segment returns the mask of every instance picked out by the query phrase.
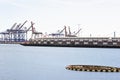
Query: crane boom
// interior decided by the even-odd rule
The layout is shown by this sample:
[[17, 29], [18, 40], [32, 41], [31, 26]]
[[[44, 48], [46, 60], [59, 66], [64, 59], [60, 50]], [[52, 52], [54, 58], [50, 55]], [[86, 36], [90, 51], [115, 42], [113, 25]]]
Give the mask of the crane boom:
[[62, 30], [58, 33], [61, 34], [64, 30], [65, 32], [65, 37], [67, 34], [66, 26], [64, 26], [63, 30]]
[[27, 19], [19, 28], [19, 30], [24, 26], [27, 21]]
[[18, 30], [21, 24], [20, 22], [16, 27], [15, 30]]
[[32, 27], [31, 26], [25, 31], [28, 32]]
[[10, 30], [11, 30], [15, 27], [17, 23], [14, 23]]
[[76, 35], [83, 29], [79, 29], [75, 34]]
[[58, 33], [62, 33], [65, 29], [66, 26], [64, 26], [63, 30], [62, 30]]

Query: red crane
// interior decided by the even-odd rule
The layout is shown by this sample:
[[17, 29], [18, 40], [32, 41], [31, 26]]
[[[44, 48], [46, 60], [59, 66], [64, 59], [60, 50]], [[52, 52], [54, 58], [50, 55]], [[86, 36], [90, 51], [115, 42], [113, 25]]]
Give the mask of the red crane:
[[40, 37], [38, 36], [44, 34], [42, 32], [38, 32], [34, 29], [36, 28], [32, 26], [36, 23], [34, 23], [31, 21], [32, 33], [31, 39], [32, 37], [33, 39], [33, 35], [34, 35], [34, 38]]

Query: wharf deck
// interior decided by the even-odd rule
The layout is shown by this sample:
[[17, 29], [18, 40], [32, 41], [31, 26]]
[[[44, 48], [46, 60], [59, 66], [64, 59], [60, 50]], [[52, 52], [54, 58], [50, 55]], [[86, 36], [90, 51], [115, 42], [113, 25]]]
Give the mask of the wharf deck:
[[93, 47], [98, 48], [96, 47], [107, 48], [120, 48], [120, 38], [115, 38], [101, 37], [83, 37], [77, 38], [79, 37], [65, 38], [67, 37], [63, 38], [40, 38], [31, 40], [28, 42], [23, 43], [20, 45], [29, 46], [47, 46], [62, 47]]

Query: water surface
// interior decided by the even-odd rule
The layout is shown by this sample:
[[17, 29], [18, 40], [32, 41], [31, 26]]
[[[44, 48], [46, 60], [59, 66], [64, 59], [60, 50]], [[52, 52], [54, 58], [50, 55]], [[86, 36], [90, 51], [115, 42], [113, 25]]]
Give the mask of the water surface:
[[119, 80], [120, 78], [120, 73], [116, 73], [94, 72], [86, 72], [74, 71], [66, 70], [65, 68], [66, 66], [71, 64], [86, 65], [98, 65], [109, 66], [120, 67], [120, 49], [101, 48], [71, 48], [63, 47], [65, 48], [59, 47], [27, 47], [19, 45], [1, 44], [0, 45], [0, 80]]

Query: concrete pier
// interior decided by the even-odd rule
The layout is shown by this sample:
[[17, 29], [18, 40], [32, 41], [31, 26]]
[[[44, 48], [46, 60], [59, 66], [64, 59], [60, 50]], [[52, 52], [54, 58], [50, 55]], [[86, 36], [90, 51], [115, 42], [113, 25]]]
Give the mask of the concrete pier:
[[66, 38], [68, 37], [65, 37], [61, 38], [43, 38], [33, 39], [28, 42], [22, 43], [22, 45], [27, 46], [47, 46], [62, 47], [93, 47], [98, 48], [96, 47], [105, 48], [120, 48], [120, 38], [115, 38], [101, 37], [91, 37], [93, 38], [89, 37], [79, 37], [81, 38], [75, 37], [70, 37]]
[[76, 71], [80, 71], [93, 72], [120, 72], [120, 68], [114, 67], [105, 66], [91, 65], [68, 65], [66, 68], [66, 69]]

